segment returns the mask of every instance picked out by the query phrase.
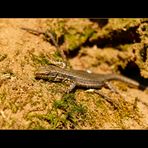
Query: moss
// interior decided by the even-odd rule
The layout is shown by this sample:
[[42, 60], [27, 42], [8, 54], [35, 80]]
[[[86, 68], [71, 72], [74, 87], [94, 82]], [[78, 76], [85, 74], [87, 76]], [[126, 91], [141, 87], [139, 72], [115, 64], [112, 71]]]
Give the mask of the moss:
[[94, 29], [87, 27], [85, 27], [83, 32], [77, 32], [77, 31], [76, 29], [71, 31], [70, 29], [69, 31], [66, 35], [65, 33], [65, 41], [67, 46], [65, 47], [71, 51], [79, 47], [84, 43], [85, 43], [88, 38], [94, 33]]
[[36, 130], [43, 130], [48, 128], [44, 126], [39, 122], [41, 121], [36, 120], [32, 120], [34, 121], [30, 122], [30, 124], [29, 124], [27, 129]]
[[63, 59], [62, 58], [59, 52], [57, 50], [56, 53], [55, 51], [53, 55], [52, 55], [55, 61], [61, 61], [61, 63]]
[[47, 21], [47, 25], [48, 27], [47, 32], [48, 30], [52, 32], [55, 38], [58, 39], [61, 35], [65, 33], [65, 29], [66, 19], [53, 19], [55, 20], [51, 20]]
[[48, 23], [47, 21], [47, 23], [49, 27], [47, 30], [49, 30], [56, 34], [55, 37], [57, 41], [63, 36], [64, 40], [62, 45], [64, 45], [65, 50], [68, 51], [68, 50], [72, 51], [79, 47], [80, 46], [84, 43], [85, 43], [88, 38], [95, 32], [97, 27], [95, 27], [93, 23], [87, 19], [75, 19], [71, 20], [65, 19], [56, 19], [55, 21]]
[[36, 64], [47, 65], [51, 64], [51, 63], [46, 56], [42, 53], [41, 52], [39, 56], [32, 53], [30, 53], [31, 58], [34, 63]]
[[52, 112], [50, 113], [49, 113], [45, 115], [41, 115], [39, 118], [42, 120], [43, 120], [47, 121], [50, 125], [51, 129], [56, 129], [57, 128], [60, 121], [60, 119], [56, 113]]
[[74, 113], [78, 113], [83, 114], [85, 113], [85, 109], [83, 105], [81, 104], [77, 104], [75, 100], [75, 95], [71, 93], [69, 94], [64, 95], [62, 99], [60, 100], [58, 100], [54, 101], [53, 106], [53, 107], [57, 109], [61, 109], [65, 111], [70, 113], [72, 115]]
[[46, 121], [50, 124], [50, 128], [53, 129], [65, 129], [69, 127], [70, 125], [72, 128], [76, 128], [78, 125], [78, 121], [84, 119], [84, 115], [86, 111], [86, 108], [81, 104], [77, 104], [74, 98], [75, 98], [73, 93], [64, 95], [62, 99], [60, 100], [55, 100], [53, 103], [52, 109], [46, 114], [38, 114], [28, 115], [27, 119], [32, 120], [33, 118], [37, 118], [41, 120], [42, 121]]

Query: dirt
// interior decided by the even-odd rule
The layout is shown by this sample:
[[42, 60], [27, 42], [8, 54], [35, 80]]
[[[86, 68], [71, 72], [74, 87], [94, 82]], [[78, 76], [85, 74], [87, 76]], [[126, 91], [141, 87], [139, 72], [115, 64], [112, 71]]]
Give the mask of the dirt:
[[[118, 104], [117, 108], [115, 108], [100, 96], [94, 93], [89, 93], [82, 89], [77, 89], [68, 95], [64, 95], [64, 90], [68, 88], [66, 84], [49, 82], [35, 79], [34, 73], [39, 66], [49, 64], [49, 59], [56, 61], [62, 61], [62, 59], [58, 53], [56, 48], [51, 41], [46, 39], [45, 35], [35, 35], [26, 31], [21, 29], [21, 27], [29, 28], [41, 31], [52, 30], [57, 38], [61, 48], [67, 57], [69, 64], [73, 69], [90, 70], [96, 73], [117, 73], [124, 74], [139, 81], [148, 86], [148, 55], [147, 45], [148, 41], [147, 19], [100, 19], [96, 20], [84, 19], [45, 19], [24, 19], [0, 19], [0, 122], [0, 128], [3, 129], [148, 129], [148, 91], [130, 87], [122, 82], [112, 82], [112, 84], [119, 91], [122, 96], [116, 94], [105, 88], [100, 90]], [[126, 68], [128, 64], [130, 68]]]

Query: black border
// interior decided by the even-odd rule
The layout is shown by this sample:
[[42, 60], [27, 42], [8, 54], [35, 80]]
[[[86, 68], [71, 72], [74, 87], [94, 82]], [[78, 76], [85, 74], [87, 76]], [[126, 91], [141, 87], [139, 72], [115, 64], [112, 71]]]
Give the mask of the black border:
[[76, 146], [76, 145], [83, 146], [87, 145], [86, 146], [90, 145], [93, 146], [93, 144], [97, 145], [98, 147], [102, 145], [112, 147], [112, 146], [116, 147], [128, 147], [130, 143], [132, 147], [140, 145], [140, 147], [145, 146], [147, 145], [148, 139], [148, 131], [146, 130], [1, 130], [0, 133], [0, 143], [3, 144], [8, 145], [6, 144], [13, 146], [10, 144], [20, 144], [23, 146], [31, 144], [39, 146], [40, 145], [46, 145], [48, 144], [56, 146], [57, 145], [69, 145], [69, 147]]
[[[84, 2], [69, 1], [69, 3], [61, 1], [35, 1], [31, 3], [31, 1], [20, 1], [18, 2], [10, 1], [5, 4], [1, 4], [0, 14], [0, 18], [144, 18], [148, 17], [147, 8], [147, 4], [141, 1], [137, 3], [135, 0], [131, 5], [129, 2], [123, 1], [114, 2], [112, 1], [100, 1], [96, 2], [92, 1], [82, 1]], [[7, 144], [11, 146], [19, 143], [21, 147], [24, 146], [32, 146], [29, 144], [33, 144], [33, 147], [41, 145], [42, 147], [47, 144], [47, 146], [51, 146], [52, 143], [53, 146], [60, 145], [67, 145], [70, 147], [76, 145], [84, 147], [89, 145], [93, 147], [97, 146], [98, 147], [105, 147], [106, 145], [110, 147], [128, 147], [130, 142], [132, 147], [140, 145], [140, 147], [147, 146], [148, 136], [148, 130], [59, 130], [1, 130], [0, 133], [0, 144], [6, 146]]]
[[148, 18], [147, 7], [147, 5], [145, 1], [138, 1], [140, 2], [134, 1], [107, 1], [103, 0], [97, 1], [96, 0], [92, 1], [86, 1], [88, 0], [82, 1], [75, 1], [77, 0], [71, 1], [57, 1], [53, 0], [51, 1], [10, 1], [5, 3], [5, 1], [2, 1], [1, 4], [0, 14], [0, 18]]

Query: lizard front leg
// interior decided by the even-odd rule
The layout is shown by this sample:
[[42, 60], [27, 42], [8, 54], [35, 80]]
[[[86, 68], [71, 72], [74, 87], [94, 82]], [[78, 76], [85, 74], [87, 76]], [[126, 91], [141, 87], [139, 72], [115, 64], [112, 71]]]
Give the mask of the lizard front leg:
[[75, 86], [76, 88], [76, 83], [74, 82], [73, 81], [70, 85], [68, 91], [67, 89], [67, 93], [70, 93], [73, 89], [74, 91]]
[[64, 82], [68, 85], [69, 85], [69, 86], [68, 90], [65, 91], [67, 94], [73, 91], [76, 86], [76, 82], [68, 79], [66, 78], [61, 81]]

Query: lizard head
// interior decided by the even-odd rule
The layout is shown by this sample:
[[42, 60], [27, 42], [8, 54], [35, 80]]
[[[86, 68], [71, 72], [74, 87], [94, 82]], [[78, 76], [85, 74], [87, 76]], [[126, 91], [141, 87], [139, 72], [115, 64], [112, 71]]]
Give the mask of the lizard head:
[[54, 80], [56, 78], [57, 74], [57, 68], [59, 68], [53, 65], [48, 65], [50, 66], [39, 67], [35, 73], [35, 78], [37, 79], [50, 80]]

